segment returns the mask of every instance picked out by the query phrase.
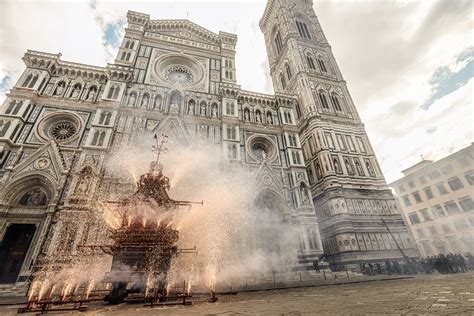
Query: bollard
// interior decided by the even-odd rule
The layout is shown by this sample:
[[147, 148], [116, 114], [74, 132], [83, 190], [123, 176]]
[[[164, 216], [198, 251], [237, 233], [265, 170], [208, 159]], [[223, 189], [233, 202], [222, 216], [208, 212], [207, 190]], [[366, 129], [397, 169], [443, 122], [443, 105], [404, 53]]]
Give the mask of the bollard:
[[302, 278], [301, 271], [299, 273], [300, 282], [302, 282]]
[[336, 279], [338, 279], [337, 274], [335, 272], [334, 277]]
[[275, 273], [274, 269], [273, 271], [273, 280], [274, 286], [276, 284]]
[[346, 270], [345, 268], [346, 272], [346, 275], [348, 279], [349, 277], [348, 270], [346, 266]]
[[325, 280], [327, 280], [325, 270], [323, 270], [324, 281]]

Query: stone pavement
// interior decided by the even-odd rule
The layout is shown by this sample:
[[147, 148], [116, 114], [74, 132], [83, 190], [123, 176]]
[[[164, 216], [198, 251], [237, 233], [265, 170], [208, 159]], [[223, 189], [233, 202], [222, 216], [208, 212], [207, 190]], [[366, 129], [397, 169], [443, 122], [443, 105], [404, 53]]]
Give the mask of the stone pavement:
[[[98, 304], [90, 306], [88, 314], [99, 315], [226, 315], [368, 315], [392, 314], [390, 315], [428, 314], [474, 315], [474, 273], [465, 274], [420, 276], [410, 279], [379, 281], [367, 283], [359, 283], [280, 290], [241, 293], [237, 295], [221, 296], [217, 303], [197, 302], [192, 306], [159, 307], [151, 309], [138, 305], [128, 305], [110, 306]], [[12, 307], [0, 307], [0, 315], [14, 314], [17, 309]]]

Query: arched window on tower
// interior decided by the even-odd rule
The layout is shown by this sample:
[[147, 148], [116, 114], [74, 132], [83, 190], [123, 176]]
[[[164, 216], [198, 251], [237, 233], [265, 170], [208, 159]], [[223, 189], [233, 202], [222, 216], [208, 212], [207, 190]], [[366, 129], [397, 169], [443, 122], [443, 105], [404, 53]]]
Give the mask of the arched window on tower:
[[283, 91], [284, 90], [286, 89], [286, 81], [284, 76], [282, 75], [284, 74], [280, 74], [280, 80]]
[[322, 72], [327, 73], [327, 68], [326, 68], [324, 60], [322, 58], [318, 57], [317, 61], [320, 69]]
[[126, 61], [130, 61], [131, 55], [130, 51], [128, 54], [127, 52]]
[[10, 128], [11, 122], [12, 121], [0, 120], [0, 137], [4, 137], [5, 136], [7, 131]]
[[280, 54], [283, 48], [283, 44], [281, 36], [280, 31], [277, 31], [274, 39], [276, 50], [278, 55]]
[[291, 69], [288, 63], [286, 63], [285, 66], [286, 73], [289, 81], [291, 80], [292, 76], [292, 75]]
[[122, 60], [124, 60], [125, 62], [126, 58], [126, 52], [122, 52], [121, 59]]
[[29, 84], [33, 76], [32, 74], [29, 74], [26, 78], [23, 84], [22, 83], [22, 87], [27, 87]]
[[28, 88], [33, 88], [35, 85], [37, 81], [39, 76], [37, 75], [35, 75], [32, 79], [29, 85], [28, 84]]
[[333, 93], [331, 96], [331, 101], [333, 106], [336, 111], [342, 111], [342, 109], [339, 102], [337, 94]]
[[313, 70], [315, 70], [316, 69], [313, 58], [309, 55], [305, 56], [307, 57], [307, 61], [310, 69]]
[[306, 23], [300, 21], [296, 21], [296, 23], [299, 35], [302, 37], [307, 39], [311, 39], [311, 35], [307, 26]]
[[130, 44], [130, 42], [128, 39], [126, 42], [125, 48], [128, 49]]
[[135, 42], [133, 41], [131, 41], [130, 45], [130, 49], [133, 49], [134, 47]]
[[329, 107], [327, 99], [325, 94], [323, 90], [319, 90], [318, 93], [318, 97], [319, 95], [320, 102], [323, 108], [328, 109], [329, 109]]

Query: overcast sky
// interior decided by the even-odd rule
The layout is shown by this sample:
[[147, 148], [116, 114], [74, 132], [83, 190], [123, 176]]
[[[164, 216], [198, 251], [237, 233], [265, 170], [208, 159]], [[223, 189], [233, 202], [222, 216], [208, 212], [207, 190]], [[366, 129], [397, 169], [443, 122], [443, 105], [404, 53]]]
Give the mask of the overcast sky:
[[[387, 180], [391, 182], [401, 176], [400, 171], [419, 161], [421, 154], [427, 159], [438, 159], [470, 144], [473, 140], [474, 37], [473, 0], [421, 1], [368, 1], [315, 1], [314, 8], [362, 118]], [[5, 95], [19, 77], [24, 68], [21, 58], [27, 49], [56, 53], [61, 52], [63, 60], [102, 66], [113, 60], [123, 32], [127, 9], [150, 14], [152, 19], [178, 19], [187, 18], [214, 32], [221, 30], [238, 34], [237, 57], [237, 79], [244, 89], [273, 94], [263, 37], [257, 26], [267, 0], [237, 1], [113, 1], [103, 0], [81, 1], [41, 1], [0, 0], [0, 101], [4, 101]]]

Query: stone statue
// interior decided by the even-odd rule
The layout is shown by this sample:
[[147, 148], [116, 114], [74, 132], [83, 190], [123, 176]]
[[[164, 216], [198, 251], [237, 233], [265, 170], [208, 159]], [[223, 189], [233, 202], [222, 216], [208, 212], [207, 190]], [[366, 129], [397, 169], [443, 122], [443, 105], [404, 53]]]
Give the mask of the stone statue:
[[256, 121], [257, 123], [261, 123], [261, 114], [262, 113], [258, 112], [256, 114]]
[[334, 159], [333, 161], [334, 167], [336, 173], [340, 173], [341, 172], [339, 164], [337, 160], [338, 159]]
[[303, 204], [306, 204], [309, 200], [308, 194], [306, 188], [304, 186], [301, 188], [302, 200]]
[[135, 93], [132, 93], [129, 98], [129, 100], [128, 104], [131, 105], [135, 105], [136, 97]]
[[353, 168], [350, 162], [348, 162], [350, 161], [346, 159], [345, 162], [347, 170], [349, 174], [353, 174], [354, 172]]
[[146, 108], [148, 106], [149, 100], [148, 95], [146, 95], [143, 97], [142, 104], [141, 106]]
[[265, 151], [265, 150], [262, 149], [261, 152], [262, 159], [265, 160], [267, 159], [267, 155]]
[[92, 101], [90, 102], [94, 101], [94, 100], [96, 93], [95, 89], [90, 89], [87, 99], [87, 101]]
[[248, 109], [245, 109], [244, 112], [244, 119], [245, 121], [249, 121], [250, 120], [249, 116], [249, 112]]
[[201, 103], [200, 108], [200, 114], [201, 116], [205, 116], [206, 114], [206, 105], [203, 103]]
[[80, 93], [80, 86], [78, 85], [76, 85], [73, 89], [71, 96], [71, 98], [78, 98]]
[[188, 109], [188, 114], [193, 115], [194, 115], [194, 104], [189, 104]]
[[267, 118], [266, 120], [267, 124], [271, 124], [271, 125], [273, 124], [273, 120], [272, 115], [270, 112], [267, 112]]
[[215, 106], [212, 106], [211, 116], [213, 117], [217, 117], [217, 106], [213, 105]]
[[64, 90], [64, 82], [61, 82], [61, 84], [60, 82], [56, 88], [54, 95], [62, 95], [62, 94]]

